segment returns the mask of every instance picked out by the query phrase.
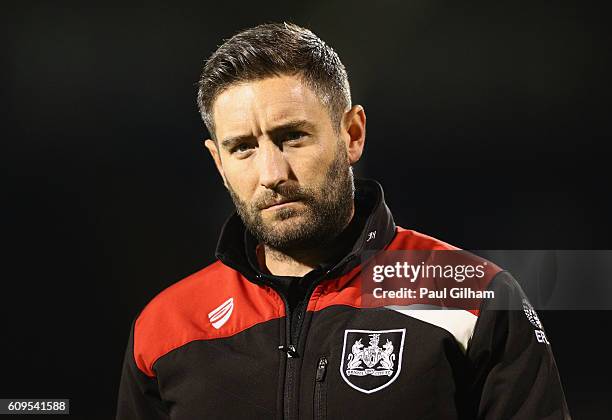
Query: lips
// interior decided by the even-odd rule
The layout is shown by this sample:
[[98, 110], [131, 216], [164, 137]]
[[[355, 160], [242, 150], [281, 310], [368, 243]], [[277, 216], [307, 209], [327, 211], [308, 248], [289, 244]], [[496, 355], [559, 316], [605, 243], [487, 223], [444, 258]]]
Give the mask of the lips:
[[298, 200], [292, 200], [286, 199], [288, 200], [281, 200], [277, 202], [275, 202], [265, 206], [262, 210], [270, 209], [271, 208], [282, 204], [295, 202]]

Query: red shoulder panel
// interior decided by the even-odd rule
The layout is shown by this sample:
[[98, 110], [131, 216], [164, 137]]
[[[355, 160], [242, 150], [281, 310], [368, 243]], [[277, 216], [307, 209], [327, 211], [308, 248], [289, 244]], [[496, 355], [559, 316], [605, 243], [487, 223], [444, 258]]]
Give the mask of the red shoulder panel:
[[460, 248], [454, 246], [432, 237], [415, 231], [406, 229], [398, 226], [396, 229], [396, 235], [392, 242], [388, 245], [387, 250], [459, 250]]
[[[386, 300], [361, 299], [364, 294], [364, 281], [371, 281], [371, 278], [365, 279], [362, 265], [358, 266], [350, 272], [339, 278], [325, 282], [316, 289], [309, 303], [308, 311], [318, 311], [334, 305], [344, 305], [358, 308], [398, 304], [393, 301]], [[461, 251], [459, 248], [434, 238], [415, 231], [397, 227], [396, 236], [384, 251], [399, 251], [404, 250], [425, 251], [429, 250], [438, 251]], [[501, 269], [494, 264], [487, 261], [487, 267], [484, 277], [470, 284], [474, 290], [485, 290], [489, 285], [492, 279]], [[485, 261], [478, 256], [467, 253], [456, 254], [454, 261], [465, 264]], [[431, 298], [409, 300], [411, 304], [432, 304], [442, 306], [446, 303], [453, 303], [452, 300], [434, 302]], [[478, 316], [480, 300], [468, 302], [468, 311]]]
[[229, 337], [260, 323], [285, 316], [285, 309], [281, 298], [267, 287], [257, 285], [245, 279], [241, 274], [217, 261], [209, 266], [168, 287], [151, 300], [136, 320], [134, 336], [134, 358], [139, 369], [148, 376], [155, 376], [152, 366], [157, 359], [171, 351], [193, 341]]

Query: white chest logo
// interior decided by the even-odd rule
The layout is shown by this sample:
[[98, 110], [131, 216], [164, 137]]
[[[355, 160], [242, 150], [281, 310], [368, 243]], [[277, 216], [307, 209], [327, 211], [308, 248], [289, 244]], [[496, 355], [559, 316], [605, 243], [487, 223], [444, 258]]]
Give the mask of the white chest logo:
[[227, 300], [207, 315], [212, 325], [215, 329], [219, 329], [227, 322], [231, 315], [234, 307], [233, 298], [230, 298]]
[[[352, 387], [357, 390], [368, 394], [375, 392], [388, 386], [396, 380], [401, 370], [403, 349], [405, 334], [405, 329], [395, 329], [393, 330], [345, 330], [342, 361], [340, 368], [342, 378]], [[364, 340], [368, 340], [368, 345], [364, 344]]]

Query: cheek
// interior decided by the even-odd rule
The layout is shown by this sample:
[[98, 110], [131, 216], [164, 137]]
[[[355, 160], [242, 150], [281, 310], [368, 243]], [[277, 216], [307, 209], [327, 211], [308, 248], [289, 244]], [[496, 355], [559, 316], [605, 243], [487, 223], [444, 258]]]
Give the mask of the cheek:
[[299, 182], [304, 185], [315, 186], [320, 186], [325, 179], [328, 171], [335, 157], [336, 152], [335, 148], [331, 149], [328, 147], [317, 146], [317, 148], [312, 150], [308, 153], [294, 160], [291, 165]]
[[223, 169], [228, 183], [241, 200], [250, 202], [257, 187], [257, 177], [252, 168], [249, 169], [248, 165], [238, 165]]
[[302, 173], [308, 177], [308, 182], [310, 185], [320, 187], [326, 181], [328, 170], [332, 165], [336, 156], [337, 151], [336, 148], [322, 147], [315, 151], [303, 161]]

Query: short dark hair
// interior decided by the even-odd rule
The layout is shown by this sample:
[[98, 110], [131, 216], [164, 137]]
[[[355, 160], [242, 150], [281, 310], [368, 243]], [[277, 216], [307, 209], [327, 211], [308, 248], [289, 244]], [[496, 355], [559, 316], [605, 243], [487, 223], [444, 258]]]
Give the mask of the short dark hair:
[[311, 88], [327, 109], [335, 129], [339, 131], [343, 113], [351, 107], [351, 94], [346, 70], [336, 52], [312, 32], [295, 24], [284, 22], [263, 24], [239, 32], [223, 43], [210, 57], [205, 63], [198, 85], [197, 103], [199, 111], [212, 138], [216, 140], [215, 129], [212, 114], [212, 106], [217, 96], [233, 84], [283, 75], [299, 75], [306, 86]]

